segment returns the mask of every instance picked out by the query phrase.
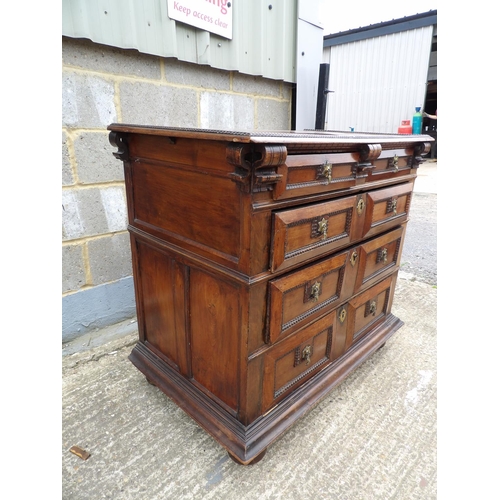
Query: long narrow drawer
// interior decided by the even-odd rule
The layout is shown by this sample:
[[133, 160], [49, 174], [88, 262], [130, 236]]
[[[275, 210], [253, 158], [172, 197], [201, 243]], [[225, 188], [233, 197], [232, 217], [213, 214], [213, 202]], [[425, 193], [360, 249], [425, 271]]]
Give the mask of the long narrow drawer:
[[311, 321], [320, 315], [335, 307], [344, 297], [343, 289], [346, 267], [348, 263], [348, 252], [344, 251], [310, 266], [269, 282], [269, 321], [267, 339], [268, 343], [274, 343], [291, 334], [306, 323]]
[[266, 411], [281, 399], [306, 381], [332, 361], [333, 355], [338, 349], [334, 349], [335, 337], [334, 325], [335, 317], [334, 313], [330, 313], [263, 353], [264, 371], [265, 375], [263, 384], [262, 405], [262, 411]]
[[394, 289], [397, 277], [397, 273], [395, 273], [355, 297], [344, 306], [341, 307], [340, 314], [344, 316], [347, 323], [346, 350], [359, 341], [374, 327], [384, 319], [390, 311]]
[[280, 166], [279, 171], [281, 178], [275, 187], [274, 194], [275, 199], [283, 199], [327, 192], [347, 188], [356, 185], [356, 171], [353, 167], [357, 160], [352, 153], [335, 153], [333, 154], [305, 154], [289, 155], [286, 160], [286, 164]]

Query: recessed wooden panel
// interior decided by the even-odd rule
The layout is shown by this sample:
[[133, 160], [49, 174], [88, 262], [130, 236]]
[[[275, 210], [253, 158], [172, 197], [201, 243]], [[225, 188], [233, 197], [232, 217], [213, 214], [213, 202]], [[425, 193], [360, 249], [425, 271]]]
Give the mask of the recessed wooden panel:
[[241, 315], [239, 299], [240, 295], [237, 288], [209, 274], [196, 269], [191, 269], [190, 273], [189, 306], [191, 349], [191, 359], [193, 378], [200, 384], [235, 411], [238, 407], [239, 371], [239, 355], [240, 323]]
[[269, 330], [268, 341], [273, 343], [291, 334], [306, 322], [311, 321], [337, 304], [341, 298], [348, 253], [344, 252], [320, 262], [270, 282], [269, 290], [270, 296], [269, 319]]
[[[175, 317], [175, 310], [176, 294], [183, 296], [183, 289], [176, 288], [175, 261], [167, 255], [145, 244], [138, 242], [137, 247], [139, 273], [137, 277], [140, 292], [139, 297], [143, 311], [144, 333], [145, 340], [175, 364], [179, 365]], [[180, 338], [184, 337], [184, 331], [180, 331]]]
[[132, 173], [134, 208], [133, 213], [134, 219], [131, 223], [145, 229], [154, 230], [169, 239], [186, 241], [203, 247], [208, 253], [212, 249], [235, 259], [240, 255], [240, 211], [239, 192], [234, 183], [228, 179], [205, 175], [192, 171], [183, 171], [180, 176], [172, 166], [142, 162], [134, 162]]

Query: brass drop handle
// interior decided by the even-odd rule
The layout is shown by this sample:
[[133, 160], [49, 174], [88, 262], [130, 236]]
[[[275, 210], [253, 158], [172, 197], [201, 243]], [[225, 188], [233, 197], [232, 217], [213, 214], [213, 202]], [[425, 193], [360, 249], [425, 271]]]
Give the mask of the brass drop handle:
[[387, 262], [387, 258], [388, 252], [387, 248], [383, 248], [381, 252], [381, 261], [382, 259], [385, 264]]
[[397, 213], [397, 198], [393, 199], [390, 202], [389, 212], [391, 211], [395, 213]]
[[399, 159], [397, 155], [395, 155], [393, 159], [393, 167], [397, 172], [398, 170], [398, 161]]
[[305, 360], [307, 366], [309, 364], [311, 360], [312, 351], [312, 347], [313, 346], [309, 345], [305, 347], [302, 352], [302, 360]]
[[351, 255], [350, 260], [351, 265], [354, 267], [358, 258], [358, 254], [355, 250]]
[[322, 240], [325, 240], [327, 238], [328, 224], [328, 220], [324, 218], [322, 218], [318, 223], [318, 231], [319, 235], [321, 235]]
[[377, 306], [377, 303], [374, 301], [370, 302], [369, 313], [375, 315]]
[[315, 302], [316, 302], [319, 300], [319, 296], [321, 292], [321, 284], [320, 282], [316, 282], [312, 285], [311, 290], [310, 298]]
[[332, 166], [330, 163], [326, 162], [323, 166], [323, 168], [322, 175], [329, 180], [327, 181], [330, 182], [331, 182], [332, 174]]

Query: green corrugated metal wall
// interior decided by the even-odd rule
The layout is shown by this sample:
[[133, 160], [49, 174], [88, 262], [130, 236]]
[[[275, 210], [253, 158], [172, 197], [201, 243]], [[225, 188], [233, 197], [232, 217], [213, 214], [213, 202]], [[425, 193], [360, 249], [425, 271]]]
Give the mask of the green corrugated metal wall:
[[251, 75], [257, 75], [272, 79], [295, 83], [297, 16], [297, 0], [232, 0], [233, 16], [233, 39], [230, 40], [170, 19], [167, 14], [167, 0], [62, 0], [62, 35], [75, 38], [87, 38], [97, 43], [128, 49], [136, 49], [143, 53], [165, 57], [173, 57], [183, 61], [208, 65], [214, 68], [235, 71]]

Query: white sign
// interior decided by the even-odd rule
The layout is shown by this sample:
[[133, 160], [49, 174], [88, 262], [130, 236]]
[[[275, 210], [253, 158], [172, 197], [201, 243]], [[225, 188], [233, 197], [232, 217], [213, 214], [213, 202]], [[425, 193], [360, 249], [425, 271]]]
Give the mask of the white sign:
[[224, 37], [232, 40], [232, 0], [167, 0], [168, 14], [170, 18]]

